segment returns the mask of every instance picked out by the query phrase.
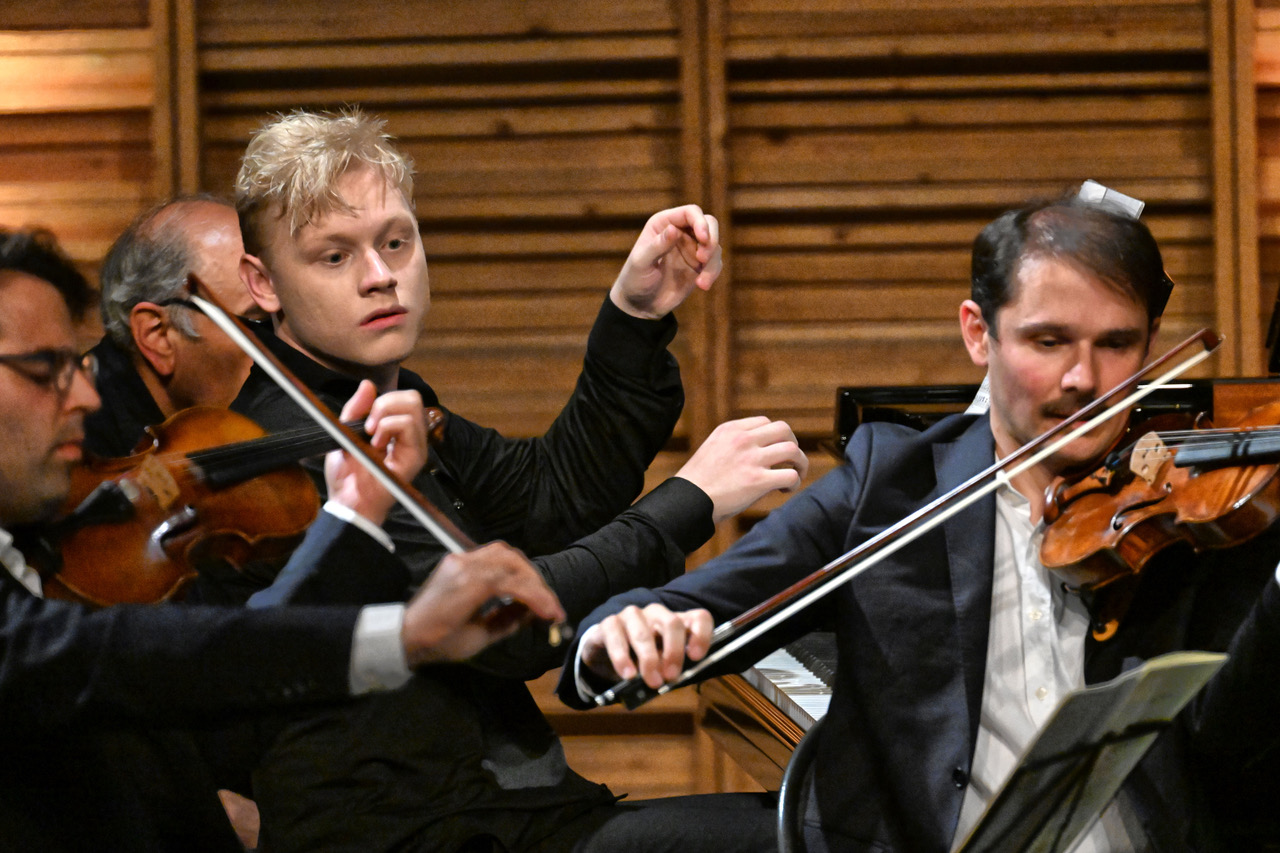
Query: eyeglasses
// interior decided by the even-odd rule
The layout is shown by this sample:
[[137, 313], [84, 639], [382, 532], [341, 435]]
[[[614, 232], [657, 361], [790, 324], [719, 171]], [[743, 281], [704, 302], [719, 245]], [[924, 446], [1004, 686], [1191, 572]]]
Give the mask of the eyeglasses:
[[0, 355], [0, 364], [9, 367], [34, 383], [54, 390], [59, 394], [67, 394], [77, 372], [83, 372], [92, 385], [96, 380], [98, 366], [96, 357], [91, 353], [81, 354], [73, 349], [43, 349], [29, 353]]

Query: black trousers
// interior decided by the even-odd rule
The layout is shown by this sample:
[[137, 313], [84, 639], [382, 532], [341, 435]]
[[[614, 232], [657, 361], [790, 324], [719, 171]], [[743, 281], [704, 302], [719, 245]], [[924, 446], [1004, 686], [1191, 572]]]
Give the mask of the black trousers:
[[462, 853], [700, 853], [758, 853], [776, 850], [777, 795], [773, 793], [739, 793], [698, 795], [606, 804], [552, 825], [536, 818], [529, 823], [518, 844], [508, 847], [490, 839], [475, 838]]

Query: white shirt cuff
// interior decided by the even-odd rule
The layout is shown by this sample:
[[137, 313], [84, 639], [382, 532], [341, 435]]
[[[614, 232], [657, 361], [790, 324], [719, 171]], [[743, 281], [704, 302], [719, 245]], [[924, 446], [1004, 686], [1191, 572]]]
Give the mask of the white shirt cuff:
[[323, 505], [323, 510], [346, 522], [359, 528], [380, 543], [391, 553], [395, 552], [394, 544], [389, 536], [382, 528], [349, 507], [334, 500], [329, 500]]
[[367, 605], [361, 610], [354, 630], [350, 674], [351, 694], [356, 695], [377, 690], [395, 689], [407, 683], [412, 674], [408, 666], [401, 636], [405, 610], [405, 604]]
[[584, 702], [594, 705], [596, 698], [600, 695], [588, 685], [582, 674], [582, 650], [586, 642], [599, 627], [599, 625], [592, 625], [582, 636], [579, 642], [574, 661], [574, 673], [575, 685], [579, 698]]

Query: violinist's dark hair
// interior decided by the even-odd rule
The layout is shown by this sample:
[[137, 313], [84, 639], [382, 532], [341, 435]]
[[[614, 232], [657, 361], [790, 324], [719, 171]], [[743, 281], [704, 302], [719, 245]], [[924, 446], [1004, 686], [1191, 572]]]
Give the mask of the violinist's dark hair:
[[7, 271], [21, 272], [48, 282], [59, 291], [73, 319], [77, 322], [83, 320], [96, 301], [96, 293], [87, 280], [57, 243], [55, 236], [47, 229], [9, 230], [0, 228], [0, 272]]
[[1006, 212], [985, 227], [974, 241], [971, 271], [971, 298], [978, 304], [992, 336], [996, 336], [996, 312], [1016, 297], [1017, 276], [1023, 259], [1049, 258], [1067, 263], [1093, 275], [1122, 294], [1130, 296], [1146, 307], [1149, 322], [1161, 316], [1172, 284], [1165, 274], [1160, 250], [1147, 227], [1136, 218], [1097, 203], [1084, 201], [1072, 196]]

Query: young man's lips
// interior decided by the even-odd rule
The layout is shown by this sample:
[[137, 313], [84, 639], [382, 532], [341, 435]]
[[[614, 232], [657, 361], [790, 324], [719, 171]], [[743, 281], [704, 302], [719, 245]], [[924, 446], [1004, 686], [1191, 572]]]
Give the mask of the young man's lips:
[[406, 308], [398, 305], [397, 307], [375, 311], [366, 316], [361, 322], [362, 327], [380, 326], [385, 325], [395, 324], [399, 322], [399, 318], [408, 313]]

